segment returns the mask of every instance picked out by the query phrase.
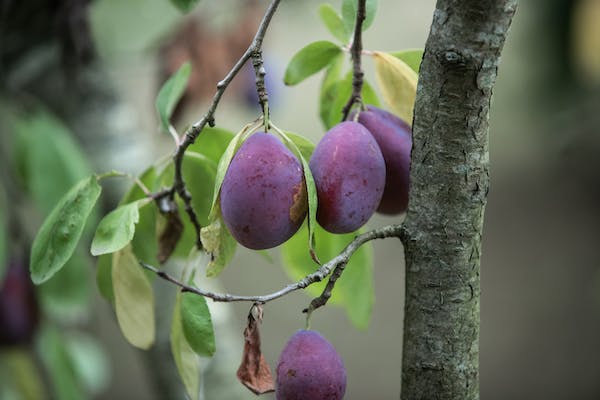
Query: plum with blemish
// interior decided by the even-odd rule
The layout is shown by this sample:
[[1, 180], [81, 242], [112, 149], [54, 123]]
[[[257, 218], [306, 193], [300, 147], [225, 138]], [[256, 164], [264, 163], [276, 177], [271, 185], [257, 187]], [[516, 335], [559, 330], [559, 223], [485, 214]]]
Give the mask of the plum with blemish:
[[306, 215], [308, 205], [306, 187], [301, 162], [279, 139], [271, 134], [259, 132], [252, 135], [243, 143], [233, 158], [226, 173], [221, 187], [220, 202], [223, 219], [232, 236], [245, 247], [256, 250], [272, 248], [288, 240], [300, 227]]
[[347, 233], [352, 232], [364, 225], [372, 215], [379, 204], [384, 190], [386, 172], [384, 158], [377, 143], [369, 131], [362, 125], [356, 122], [349, 121], [340, 123], [327, 132], [315, 148], [310, 161], [310, 168], [316, 184], [318, 199], [317, 220], [322, 227], [331, 233]]
[[410, 157], [412, 142], [412, 136], [411, 127], [404, 121], [395, 115], [379, 108], [369, 105], [366, 110], [359, 113], [358, 122], [367, 128], [376, 140], [381, 150], [386, 166], [386, 183], [381, 201], [377, 209], [379, 213], [392, 215], [404, 212], [408, 206], [409, 180]]
[[343, 399], [346, 387], [346, 373], [343, 361], [331, 343], [317, 332], [308, 330], [299, 330], [289, 340], [280, 355], [276, 371], [276, 400], [338, 400]]

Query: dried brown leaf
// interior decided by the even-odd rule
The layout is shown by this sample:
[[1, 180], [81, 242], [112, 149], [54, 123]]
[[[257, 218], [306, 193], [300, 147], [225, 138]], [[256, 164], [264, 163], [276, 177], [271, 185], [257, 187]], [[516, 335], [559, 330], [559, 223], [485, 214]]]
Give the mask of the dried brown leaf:
[[164, 220], [159, 231], [160, 232], [158, 240], [158, 250], [157, 259], [162, 264], [167, 261], [175, 249], [183, 233], [184, 226], [176, 207], [167, 212], [162, 213]]
[[269, 367], [261, 351], [261, 345], [259, 327], [262, 317], [262, 306], [254, 305], [248, 317], [248, 324], [244, 331], [244, 337], [245, 341], [243, 355], [241, 364], [237, 372], [238, 380], [254, 393], [258, 395], [274, 391], [275, 389], [273, 378]]

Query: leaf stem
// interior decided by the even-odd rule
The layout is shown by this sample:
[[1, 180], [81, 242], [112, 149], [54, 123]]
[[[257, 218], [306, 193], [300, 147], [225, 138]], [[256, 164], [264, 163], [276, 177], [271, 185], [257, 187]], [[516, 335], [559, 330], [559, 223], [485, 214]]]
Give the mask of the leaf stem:
[[362, 26], [366, 16], [366, 0], [358, 0], [357, 13], [353, 39], [350, 49], [353, 67], [352, 95], [342, 110], [343, 117], [342, 121], [346, 120], [354, 104], [358, 103], [362, 105], [362, 90], [364, 73], [361, 64], [362, 40]]
[[[201, 226], [195, 211], [192, 206], [192, 198], [186, 187], [183, 177], [182, 171], [183, 157], [186, 150], [196, 139], [202, 130], [207, 124], [211, 127], [215, 125], [214, 115], [217, 107], [225, 91], [233, 79], [239, 72], [243, 66], [256, 52], [260, 53], [264, 36], [274, 14], [281, 0], [272, 0], [266, 11], [255, 35], [251, 43], [245, 52], [223, 79], [217, 85], [217, 89], [210, 106], [202, 118], [191, 126], [180, 140], [173, 156], [174, 166], [174, 182], [168, 194], [172, 199], [176, 192], [179, 197], [183, 200], [187, 214], [194, 227], [196, 235], [196, 247], [201, 250], [203, 247], [200, 235]], [[266, 103], [266, 92], [265, 94], [265, 105]]]

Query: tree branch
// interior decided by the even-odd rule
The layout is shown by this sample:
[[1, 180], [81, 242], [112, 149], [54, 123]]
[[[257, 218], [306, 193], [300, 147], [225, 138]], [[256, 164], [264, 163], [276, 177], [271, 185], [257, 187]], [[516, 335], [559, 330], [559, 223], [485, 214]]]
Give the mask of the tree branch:
[[[372, 240], [398, 236], [400, 231], [400, 225], [390, 225], [364, 233], [358, 236], [344, 248], [342, 252], [328, 262], [324, 264], [316, 271], [308, 275], [295, 283], [290, 284], [279, 290], [270, 294], [255, 296], [244, 296], [220, 293], [216, 293], [204, 290], [185, 284], [169, 274], [141, 261], [138, 261], [142, 267], [153, 272], [159, 277], [180, 287], [183, 291], [193, 293], [213, 300], [217, 302], [237, 302], [244, 301], [263, 304], [284, 296], [290, 293], [307, 287], [314, 283], [322, 281], [334, 270], [332, 277], [336, 274], [340, 275], [351, 256], [365, 243]], [[311, 311], [325, 304], [331, 294], [334, 283], [329, 282], [322, 296], [312, 301], [323, 298], [320, 305], [313, 307], [311, 302], [310, 311]]]
[[354, 104], [358, 102], [362, 103], [362, 90], [364, 73], [363, 73], [361, 64], [362, 42], [362, 26], [366, 16], [366, 0], [358, 0], [357, 14], [356, 19], [352, 44], [350, 50], [353, 67], [352, 95], [342, 110], [342, 121], [346, 120]]
[[401, 399], [422, 399], [471, 400], [479, 398], [479, 339], [480, 281], [479, 277], [483, 218], [489, 185], [488, 122], [490, 102], [502, 48], [516, 7], [516, 0], [438, 0], [420, 71], [414, 117], [409, 209], [404, 225], [402, 238], [406, 257], [406, 288]]
[[[208, 124], [214, 126], [214, 114], [223, 94], [233, 79], [239, 72], [247, 61], [255, 54], [260, 54], [263, 40], [271, 20], [281, 0], [273, 0], [268, 7], [261, 21], [257, 31], [249, 47], [223, 79], [217, 85], [217, 89], [211, 104], [206, 112], [200, 120], [192, 125], [185, 133], [173, 156], [174, 166], [174, 182], [172, 187], [169, 192], [171, 199], [176, 192], [183, 201], [185, 205], [185, 209], [196, 231], [196, 245], [198, 249], [202, 249], [202, 243], [200, 235], [201, 227], [196, 214], [192, 206], [192, 202], [191, 194], [187, 191], [182, 172], [182, 167], [184, 154], [187, 149], [196, 139], [204, 127]], [[266, 105], [266, 91], [265, 93], [264, 100]], [[263, 106], [263, 111], [269, 108]], [[268, 115], [265, 115], [265, 119], [268, 120]]]

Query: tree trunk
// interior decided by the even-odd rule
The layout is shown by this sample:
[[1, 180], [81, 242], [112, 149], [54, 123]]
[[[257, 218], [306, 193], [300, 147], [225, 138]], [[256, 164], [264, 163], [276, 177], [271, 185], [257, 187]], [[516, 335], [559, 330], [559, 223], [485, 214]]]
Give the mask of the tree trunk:
[[491, 95], [496, 78], [500, 55], [516, 6], [517, 0], [438, 0], [421, 67], [414, 115], [412, 161], [410, 176], [411, 187], [409, 208], [402, 235], [406, 259], [406, 290], [402, 380], [402, 399], [453, 399], [467, 400], [479, 398], [479, 339], [480, 283], [479, 274], [483, 218], [489, 185], [488, 120]]

